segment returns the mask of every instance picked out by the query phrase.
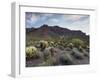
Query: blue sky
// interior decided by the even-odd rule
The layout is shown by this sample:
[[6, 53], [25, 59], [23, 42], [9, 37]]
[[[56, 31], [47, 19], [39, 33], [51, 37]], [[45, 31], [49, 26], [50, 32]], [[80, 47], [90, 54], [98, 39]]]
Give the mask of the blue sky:
[[89, 34], [89, 15], [85, 15], [73, 14], [60, 14], [46, 13], [38, 13], [26, 12], [26, 26], [27, 28], [31, 28], [32, 27], [37, 28], [44, 24], [46, 24], [50, 26], [58, 25], [58, 26], [66, 28], [73, 30], [82, 30], [80, 31], [87, 33], [85, 34]]

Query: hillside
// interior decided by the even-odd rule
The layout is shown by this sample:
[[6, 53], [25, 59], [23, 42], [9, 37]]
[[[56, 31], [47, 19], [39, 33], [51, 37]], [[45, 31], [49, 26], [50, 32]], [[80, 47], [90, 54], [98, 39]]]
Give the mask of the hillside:
[[88, 41], [89, 38], [90, 37], [81, 31], [79, 30], [72, 30], [65, 28], [64, 28], [57, 26], [49, 26], [45, 24], [43, 25], [38, 28], [26, 28], [26, 32], [27, 38], [26, 37], [27, 41], [29, 39], [37, 38], [46, 39], [51, 39], [58, 38], [62, 36], [66, 37], [64, 38], [74, 37], [78, 37], [84, 39]]

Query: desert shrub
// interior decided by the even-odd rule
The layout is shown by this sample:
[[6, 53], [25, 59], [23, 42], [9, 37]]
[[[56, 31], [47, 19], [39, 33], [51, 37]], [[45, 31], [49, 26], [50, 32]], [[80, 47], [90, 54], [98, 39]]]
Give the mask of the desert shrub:
[[33, 45], [37, 48], [41, 47], [40, 46], [39, 41], [34, 41], [34, 44]]
[[88, 52], [90, 51], [90, 49], [88, 45], [87, 45], [85, 50]]
[[54, 42], [54, 46], [52, 47], [58, 47], [58, 42]]
[[49, 58], [45, 61], [44, 61], [37, 66], [50, 66], [57, 65], [58, 64], [55, 58], [51, 57]]
[[52, 60], [51, 59], [47, 59], [49, 60], [45, 61], [38, 65], [39, 66], [51, 66], [52, 64]]
[[84, 44], [83, 43], [82, 48], [86, 49], [87, 48], [87, 44]]
[[48, 65], [45, 61], [39, 64], [37, 65], [40, 66], [48, 66]]
[[54, 45], [55, 45], [53, 41], [48, 41], [48, 43], [50, 47], [54, 47]]
[[[55, 56], [56, 55], [56, 51], [55, 48], [52, 47], [49, 47], [47, 48], [43, 51], [43, 54], [44, 54], [44, 61], [51, 64], [52, 61], [52, 65], [55, 65], [57, 62], [56, 62], [56, 57]], [[55, 58], [54, 57], [55, 57]]]
[[64, 50], [64, 47], [60, 44], [58, 44], [57, 47], [58, 48], [62, 50]]
[[43, 52], [42, 52], [38, 50], [38, 58], [42, 60], [44, 59], [44, 57]]
[[49, 65], [57, 65], [58, 63], [57, 59], [54, 57], [52, 57], [50, 58], [45, 62]]
[[73, 50], [73, 54], [72, 55], [77, 59], [83, 59], [84, 57], [83, 53], [79, 52], [79, 50], [77, 48], [73, 48], [72, 52]]
[[74, 47], [73, 43], [69, 43], [68, 45], [67, 43], [67, 47], [68, 47], [72, 49]]
[[60, 63], [63, 65], [69, 65], [74, 64], [73, 61], [73, 59], [71, 55], [66, 53], [65, 53], [61, 55], [59, 59], [60, 59]]
[[53, 65], [53, 61], [54, 61], [52, 57], [48, 58], [46, 61], [46, 65], [51, 66], [49, 65]]
[[26, 42], [26, 46], [31, 46], [35, 43], [31, 40]]
[[65, 49], [63, 50], [67, 51], [71, 51], [73, 50], [69, 47], [65, 47]]
[[44, 61], [45, 61], [51, 57], [51, 50], [50, 52], [51, 47], [46, 48], [43, 52], [44, 56]]
[[42, 51], [49, 46], [47, 41], [42, 40], [38, 43], [40, 43], [41, 52]]
[[41, 64], [39, 65], [46, 66], [51, 66], [52, 64], [52, 66], [57, 65], [58, 65], [58, 62], [55, 57], [51, 57], [49, 58]]
[[71, 42], [71, 44], [72, 42], [74, 46], [78, 48], [80, 47], [78, 46], [83, 46], [84, 45], [84, 41], [80, 40], [82, 39], [74, 38], [76, 39], [72, 39]]
[[67, 40], [63, 45], [64, 49], [65, 48], [69, 47], [67, 46], [68, 44]]
[[60, 36], [56, 43], [57, 43], [58, 46], [63, 46], [64, 48], [65, 45], [65, 41], [66, 43], [64, 36]]
[[83, 51], [84, 56], [89, 57], [89, 52], [87, 52], [84, 48]]
[[28, 59], [32, 58], [36, 58], [38, 56], [37, 49], [36, 47], [32, 46], [28, 47], [26, 47], [26, 58]]
[[78, 46], [80, 47], [78, 48], [80, 52], [83, 52], [83, 50], [82, 46]]
[[50, 48], [51, 56], [55, 56], [55, 55], [57, 52], [57, 50], [53, 47]]
[[89, 46], [87, 44], [86, 48], [89, 49]]

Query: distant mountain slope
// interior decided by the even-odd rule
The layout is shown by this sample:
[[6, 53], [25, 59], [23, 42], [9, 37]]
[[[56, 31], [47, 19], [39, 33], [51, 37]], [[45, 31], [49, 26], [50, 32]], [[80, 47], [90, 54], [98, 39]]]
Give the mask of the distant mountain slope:
[[68, 37], [76, 37], [74, 36], [79, 37], [87, 38], [90, 37], [86, 35], [86, 34], [79, 30], [69, 30], [71, 29], [64, 28], [57, 26], [49, 26], [45, 24], [43, 25], [38, 28], [26, 28], [26, 35], [28, 36], [35, 37], [48, 38], [53, 38], [61, 36]]

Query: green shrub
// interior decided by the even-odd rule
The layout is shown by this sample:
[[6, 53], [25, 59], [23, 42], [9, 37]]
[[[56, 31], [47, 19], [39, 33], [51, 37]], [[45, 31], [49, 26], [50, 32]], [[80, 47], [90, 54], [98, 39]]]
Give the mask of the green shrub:
[[71, 42], [71, 44], [72, 42], [74, 46], [78, 48], [80, 47], [78, 46], [83, 46], [84, 44], [84, 43], [81, 39], [75, 38], [76, 39], [72, 39]]

